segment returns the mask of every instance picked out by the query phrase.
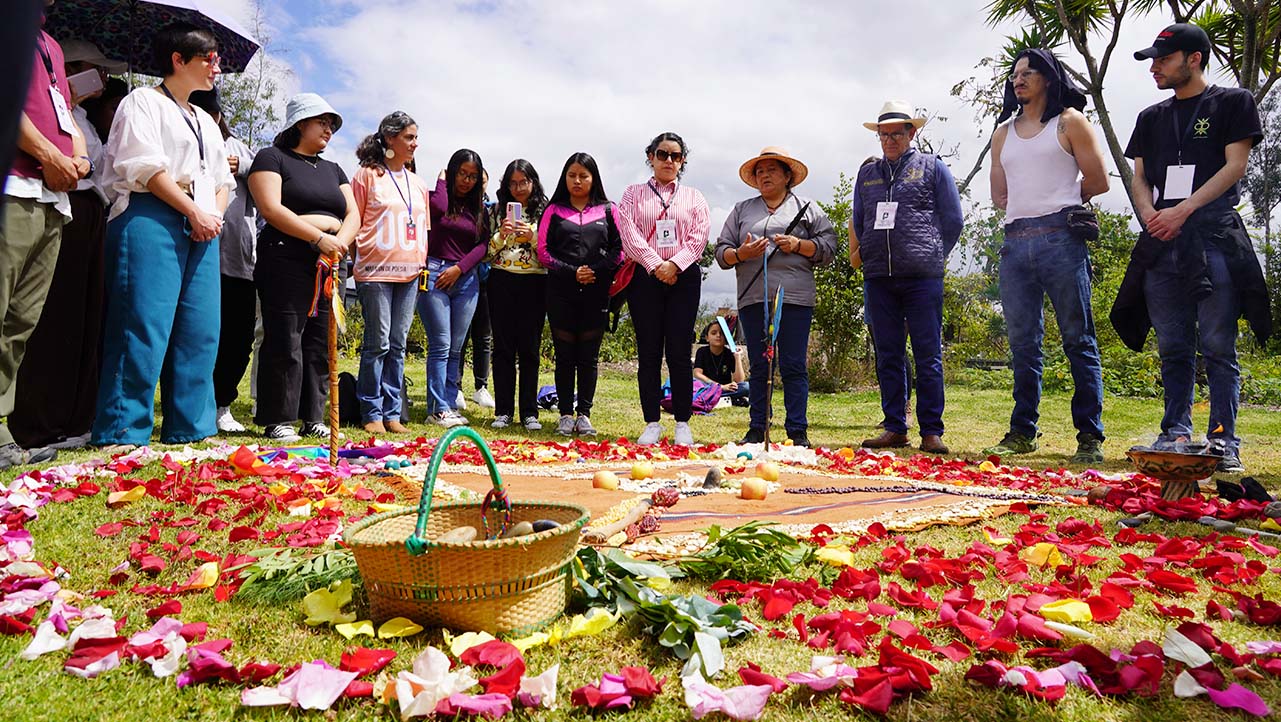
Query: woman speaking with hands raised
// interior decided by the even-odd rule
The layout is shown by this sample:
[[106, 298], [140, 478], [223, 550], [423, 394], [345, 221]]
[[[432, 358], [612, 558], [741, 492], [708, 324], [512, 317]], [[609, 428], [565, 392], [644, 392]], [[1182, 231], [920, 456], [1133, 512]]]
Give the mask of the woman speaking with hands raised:
[[791, 190], [807, 177], [808, 168], [781, 148], [770, 146], [740, 166], [739, 175], [746, 184], [759, 191], [759, 195], [740, 202], [731, 211], [718, 238], [715, 254], [719, 266], [736, 271], [740, 323], [745, 331], [750, 361], [750, 428], [741, 443], [762, 443], [770, 420], [770, 403], [766, 383], [772, 368], [764, 353], [769, 339], [765, 338], [766, 313], [775, 311], [772, 305], [777, 289], [783, 288], [781, 318], [774, 346], [784, 390], [787, 437], [797, 446], [808, 446], [807, 398], [808, 394], [807, 348], [816, 295], [814, 267], [832, 261], [836, 248], [836, 234], [828, 217], [814, 201], [799, 197]]

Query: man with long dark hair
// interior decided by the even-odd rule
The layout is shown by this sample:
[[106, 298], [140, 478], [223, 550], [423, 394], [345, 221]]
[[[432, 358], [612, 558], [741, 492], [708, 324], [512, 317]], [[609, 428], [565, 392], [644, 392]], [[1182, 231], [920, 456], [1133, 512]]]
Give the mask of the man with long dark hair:
[[[1102, 463], [1102, 373], [1091, 307], [1091, 282], [1088, 250], [1083, 236], [1071, 230], [1070, 215], [1087, 211], [1081, 204], [1109, 189], [1102, 154], [1089, 121], [1084, 117], [1085, 94], [1074, 86], [1059, 60], [1046, 50], [1031, 49], [1020, 52], [1005, 86], [1005, 101], [992, 142], [991, 194], [994, 203], [1005, 211], [1005, 241], [1000, 258], [1000, 292], [1013, 360], [1014, 404], [1008, 432], [999, 444], [986, 452], [1003, 456], [1031, 452], [1037, 448], [1044, 326], [1042, 309], [1046, 295], [1053, 306], [1063, 346], [1071, 368], [1074, 390], [1071, 408], [1078, 444], [1073, 464]], [[1008, 123], [1003, 122], [1017, 110], [1018, 114]]]

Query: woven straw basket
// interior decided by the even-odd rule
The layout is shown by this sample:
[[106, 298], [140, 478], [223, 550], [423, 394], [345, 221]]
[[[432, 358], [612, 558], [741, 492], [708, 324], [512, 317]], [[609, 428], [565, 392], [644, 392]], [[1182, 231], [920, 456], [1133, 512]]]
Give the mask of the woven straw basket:
[[[350, 527], [344, 535], [345, 543], [351, 548], [369, 598], [372, 616], [377, 622], [401, 615], [426, 626], [442, 626], [457, 631], [486, 631], [492, 633], [529, 633], [547, 625], [565, 611], [572, 582], [570, 571], [581, 532], [589, 517], [586, 508], [551, 502], [508, 502], [494, 460], [483, 439], [468, 427], [453, 428], [439, 441], [432, 456], [418, 509], [389, 512], [370, 517]], [[432, 506], [431, 499], [436, 476], [448, 446], [460, 436], [479, 446], [495, 486], [482, 504], [457, 502]], [[558, 528], [510, 539], [493, 538], [465, 543], [436, 542], [438, 536], [460, 526], [474, 526], [485, 536], [497, 536], [512, 524], [546, 519], [558, 522]]]

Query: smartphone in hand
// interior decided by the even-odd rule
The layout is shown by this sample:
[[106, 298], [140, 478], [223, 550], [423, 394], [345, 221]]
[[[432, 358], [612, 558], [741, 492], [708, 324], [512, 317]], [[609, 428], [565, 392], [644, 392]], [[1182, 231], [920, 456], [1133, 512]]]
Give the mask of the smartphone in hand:
[[521, 222], [523, 209], [522, 208], [522, 203], [513, 201], [506, 204], [506, 217], [513, 223]]
[[91, 68], [82, 72], [71, 75], [67, 79], [73, 100], [77, 101], [85, 98], [96, 92], [103, 90], [104, 86], [101, 75], [96, 68]]

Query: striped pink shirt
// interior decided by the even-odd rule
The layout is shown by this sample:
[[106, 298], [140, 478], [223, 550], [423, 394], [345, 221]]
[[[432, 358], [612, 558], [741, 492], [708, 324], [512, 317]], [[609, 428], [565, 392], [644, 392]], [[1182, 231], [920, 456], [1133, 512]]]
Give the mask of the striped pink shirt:
[[[629, 185], [616, 206], [619, 227], [625, 258], [636, 261], [650, 273], [665, 261], [670, 260], [682, 271], [699, 260], [707, 246], [710, 226], [709, 207], [703, 195], [696, 189], [676, 183], [662, 185], [653, 179], [646, 183]], [[668, 248], [658, 248], [654, 237], [656, 224], [660, 218], [676, 220], [677, 246]]]

